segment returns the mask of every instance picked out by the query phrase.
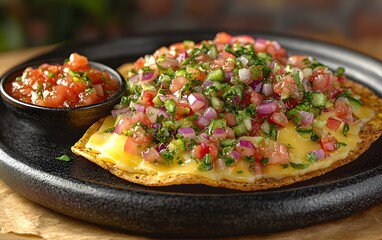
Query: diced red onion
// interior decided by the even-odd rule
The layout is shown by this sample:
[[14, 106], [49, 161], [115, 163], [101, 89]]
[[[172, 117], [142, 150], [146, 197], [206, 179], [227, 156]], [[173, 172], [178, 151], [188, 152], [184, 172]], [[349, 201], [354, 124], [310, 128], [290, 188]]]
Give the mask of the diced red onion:
[[254, 81], [251, 78], [250, 72], [247, 68], [243, 68], [239, 70], [239, 77], [240, 81], [248, 85]]
[[162, 102], [166, 102], [164, 101], [168, 100], [168, 97], [164, 95], [160, 94], [158, 94], [159, 97]]
[[207, 88], [209, 86], [213, 85], [213, 81], [209, 79], [205, 81], [204, 81], [202, 85], [203, 88]]
[[232, 106], [237, 105], [240, 101], [240, 100], [239, 96], [233, 96], [231, 103]]
[[152, 128], [156, 130], [160, 129], [162, 125], [161, 123], [152, 123], [151, 128]]
[[311, 92], [312, 90], [312, 86], [309, 80], [305, 79], [303, 79], [302, 82], [302, 84], [304, 88], [305, 92]]
[[255, 148], [253, 144], [249, 141], [243, 140], [239, 140], [238, 145], [237, 143], [236, 150], [241, 154], [239, 155], [249, 156], [253, 156], [254, 152], [255, 152]]
[[275, 61], [272, 61], [269, 66], [271, 69], [273, 71], [275, 63]]
[[273, 93], [273, 87], [271, 83], [266, 83], [264, 84], [263, 85], [262, 92], [266, 97], [267, 95], [267, 97], [272, 95]]
[[149, 80], [153, 77], [154, 73], [153, 71], [149, 71], [142, 74], [142, 81], [146, 81]]
[[279, 51], [281, 48], [280, 44], [276, 41], [272, 41], [272, 44], [276, 51]]
[[122, 116], [117, 123], [113, 132], [114, 133], [115, 133], [119, 135], [124, 131], [129, 124], [129, 123], [126, 118]]
[[207, 133], [203, 132], [202, 133], [201, 132], [196, 140], [198, 143], [204, 143], [208, 141], [209, 141], [209, 137]]
[[237, 151], [233, 150], [232, 149], [231, 154], [232, 156], [236, 161], [239, 160], [239, 153]]
[[129, 83], [130, 82], [134, 82], [132, 83], [138, 82], [141, 76], [140, 74], [136, 74], [135, 76], [128, 78]]
[[144, 113], [146, 109], [145, 106], [142, 105], [137, 103], [134, 103], [134, 108], [136, 111], [136, 112], [140, 113]]
[[262, 91], [263, 83], [262, 81], [256, 80], [257, 81], [253, 81], [249, 86], [254, 90], [259, 93]]
[[309, 112], [304, 111], [300, 111], [299, 113], [301, 116], [301, 125], [305, 126], [309, 126], [312, 125], [312, 124], [314, 120], [314, 114]]
[[226, 137], [226, 133], [223, 128], [218, 128], [214, 129], [214, 133], [213, 131], [215, 137], [219, 139], [225, 139]]
[[241, 62], [243, 67], [246, 67], [249, 61], [246, 55], [243, 55], [237, 58], [237, 60]]
[[225, 80], [229, 82], [230, 82], [233, 76], [234, 76], [234, 72], [226, 72], [224, 73], [225, 77]]
[[170, 116], [165, 110], [156, 108], [151, 106], [147, 108], [146, 107], [146, 111], [149, 121], [152, 123], [156, 123], [157, 119], [159, 116], [163, 116], [165, 118], [169, 118]]
[[121, 114], [126, 113], [131, 111], [132, 110], [128, 107], [124, 107], [126, 108], [116, 109], [111, 111], [111, 113], [114, 119], [116, 118], [118, 114]]
[[167, 58], [166, 58], [162, 61], [157, 62], [157, 66], [158, 65], [163, 68], [166, 69], [174, 67], [178, 67], [179, 65], [179, 63], [177, 59]]
[[218, 158], [216, 161], [217, 165], [219, 169], [223, 169], [227, 168], [225, 161], [226, 160], [221, 159], [223, 158]]
[[327, 108], [323, 108], [322, 111], [325, 112], [329, 112], [329, 109]]
[[148, 148], [147, 150], [142, 152], [141, 155], [143, 160], [150, 162], [154, 162], [154, 161], [159, 159], [160, 156], [158, 152], [155, 148]]
[[188, 52], [182, 52], [184, 53], [180, 53], [178, 57], [177, 56], [177, 60], [180, 62], [182, 62], [187, 58], [188, 58], [189, 55]]
[[157, 151], [159, 152], [166, 148], [166, 145], [163, 143], [162, 143], [157, 147]]
[[239, 140], [239, 146], [247, 148], [253, 149], [255, 148], [253, 144], [252, 143], [252, 142], [245, 140]]
[[265, 44], [267, 40], [263, 38], [256, 38], [255, 41], [256, 42], [260, 43]]
[[209, 126], [209, 125], [211, 122], [211, 120], [203, 116], [201, 116], [196, 120], [196, 124], [201, 127], [205, 128], [205, 127]]
[[317, 156], [317, 160], [321, 160], [321, 159], [325, 158], [326, 155], [324, 150], [322, 149], [317, 149], [319, 150], [314, 150], [309, 153], [313, 153]]
[[204, 99], [203, 95], [197, 93], [193, 93], [189, 95], [187, 99], [190, 106], [193, 111], [196, 111], [200, 109], [206, 105], [205, 99]]
[[195, 137], [195, 133], [194, 129], [193, 129], [189, 127], [185, 128], [180, 128], [178, 129], [178, 133], [180, 134], [186, 139], [194, 138]]
[[264, 102], [259, 105], [257, 109], [258, 114], [263, 115], [268, 115], [272, 113], [277, 111], [278, 109], [278, 105], [276, 101], [271, 100], [271, 101]]
[[211, 120], [217, 117], [217, 113], [216, 110], [211, 107], [209, 107], [204, 111], [203, 116]]

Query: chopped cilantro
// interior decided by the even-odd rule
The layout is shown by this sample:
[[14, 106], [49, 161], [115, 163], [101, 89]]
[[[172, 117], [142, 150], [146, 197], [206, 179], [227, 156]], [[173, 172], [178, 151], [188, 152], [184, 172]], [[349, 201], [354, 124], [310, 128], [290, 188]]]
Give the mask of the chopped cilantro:
[[237, 174], [242, 174], [243, 172], [244, 171], [241, 170], [237, 171]]
[[112, 133], [115, 129], [115, 127], [111, 127], [106, 129], [102, 132], [107, 133]]
[[343, 136], [345, 136], [346, 137], [348, 132], [350, 129], [349, 125], [345, 123], [343, 127], [343, 132], [342, 130]]
[[260, 163], [265, 165], [268, 164], [269, 160], [269, 158], [267, 157], [265, 157], [261, 159], [260, 162]]
[[298, 163], [290, 162], [290, 166], [295, 169], [304, 169], [308, 167], [310, 165], [307, 163]]
[[65, 155], [62, 155], [58, 157], [54, 158], [61, 161], [70, 161], [70, 157], [68, 155], [64, 154]]
[[306, 154], [306, 157], [308, 161], [312, 163], [317, 161], [318, 159], [318, 158], [317, 154], [313, 153], [314, 152], [310, 152]]
[[201, 171], [208, 171], [212, 170], [212, 163], [211, 156], [208, 152], [208, 154], [205, 154], [201, 161], [201, 163], [198, 167], [198, 170]]
[[289, 164], [285, 163], [280, 165], [282, 166], [281, 167], [284, 169], [288, 168], [289, 166]]

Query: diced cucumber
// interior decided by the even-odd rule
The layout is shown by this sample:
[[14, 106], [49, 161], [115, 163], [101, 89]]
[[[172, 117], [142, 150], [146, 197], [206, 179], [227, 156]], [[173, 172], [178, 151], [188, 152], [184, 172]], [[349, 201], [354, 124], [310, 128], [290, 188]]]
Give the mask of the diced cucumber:
[[158, 108], [159, 107], [163, 106], [164, 103], [162, 101], [159, 96], [160, 95], [156, 95], [153, 99], [154, 106]]
[[221, 141], [220, 142], [220, 146], [224, 147], [228, 147], [236, 145], [237, 141], [234, 139], [225, 139]]
[[212, 45], [210, 49], [207, 53], [208, 56], [213, 59], [216, 59], [217, 55], [218, 55], [218, 51], [215, 45]]
[[166, 111], [170, 113], [175, 113], [176, 107], [175, 101], [173, 99], [169, 99], [165, 101], [164, 104]]
[[224, 72], [221, 68], [216, 70], [215, 70], [211, 72], [207, 75], [206, 80], [218, 81], [220, 82], [225, 80], [225, 77]]
[[186, 151], [186, 147], [185, 142], [183, 139], [173, 139], [169, 144], [167, 148], [168, 148], [169, 151]]
[[219, 110], [223, 110], [224, 106], [224, 101], [223, 103], [220, 99], [219, 101], [219, 98], [212, 96], [211, 97], [211, 105], [214, 109]]
[[359, 108], [361, 105], [362, 107], [362, 103], [361, 101], [349, 96], [347, 98], [352, 108], [352, 112], [356, 112]]
[[237, 137], [243, 135], [247, 133], [247, 129], [245, 125], [242, 123], [238, 125], [233, 127], [234, 133], [235, 131], [235, 136]]
[[326, 96], [321, 92], [312, 92], [312, 97], [311, 102], [312, 106], [317, 107], [325, 107], [326, 101]]

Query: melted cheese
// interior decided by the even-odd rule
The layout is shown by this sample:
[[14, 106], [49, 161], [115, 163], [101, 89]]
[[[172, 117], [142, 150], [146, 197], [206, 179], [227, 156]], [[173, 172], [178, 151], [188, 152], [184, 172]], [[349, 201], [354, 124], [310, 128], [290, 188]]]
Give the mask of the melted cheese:
[[[190, 158], [190, 153], [185, 153], [175, 156], [174, 163], [171, 167], [160, 164], [146, 162], [139, 156], [135, 156], [128, 153], [123, 150], [126, 139], [123, 135], [104, 133], [104, 130], [114, 126], [114, 120], [111, 116], [106, 119], [98, 132], [92, 135], [86, 145], [89, 151], [94, 151], [99, 153], [99, 157], [105, 161], [113, 163], [120, 169], [128, 172], [141, 173], [163, 176], [185, 173], [187, 174], [201, 176], [214, 180], [220, 180], [225, 179], [238, 182], [252, 182], [256, 179], [263, 177], [281, 177], [290, 176], [296, 174], [301, 174], [330, 166], [335, 161], [346, 158], [351, 150], [355, 148], [360, 139], [358, 135], [362, 126], [374, 116], [374, 112], [370, 109], [362, 106], [355, 114], [360, 120], [350, 124], [350, 130], [345, 138], [342, 133], [343, 125], [340, 126], [336, 132], [324, 128], [324, 133], [334, 135], [339, 142], [345, 142], [346, 145], [335, 151], [325, 158], [316, 162], [312, 163], [306, 169], [295, 169], [291, 167], [285, 168], [279, 165], [273, 165], [269, 164], [264, 167], [262, 174], [255, 175], [248, 170], [248, 164], [244, 161], [240, 161], [232, 167], [227, 167], [222, 170], [217, 167], [210, 171], [198, 171], [198, 163]], [[293, 123], [289, 123], [286, 127], [280, 130], [277, 141], [288, 146], [292, 163], [307, 163], [306, 154], [311, 151], [321, 148], [320, 144], [311, 140], [309, 136], [305, 136], [298, 133]], [[331, 115], [328, 113], [324, 113], [315, 121], [326, 121]], [[182, 164], [177, 164], [178, 160], [182, 160]]]

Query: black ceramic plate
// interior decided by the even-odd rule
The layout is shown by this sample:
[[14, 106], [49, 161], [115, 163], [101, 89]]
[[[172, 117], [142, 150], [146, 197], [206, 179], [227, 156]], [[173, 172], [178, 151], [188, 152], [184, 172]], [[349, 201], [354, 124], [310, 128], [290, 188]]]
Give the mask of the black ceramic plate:
[[[77, 157], [70, 152], [70, 147], [82, 133], [77, 136], [71, 135], [44, 135], [23, 125], [0, 104], [0, 178], [14, 190], [29, 199], [54, 210], [80, 219], [144, 234], [186, 237], [226, 236], [231, 235], [272, 232], [297, 228], [345, 217], [382, 202], [382, 152], [382, 139], [375, 142], [369, 150], [355, 161], [320, 177], [278, 189], [253, 192], [241, 192], [204, 186], [146, 187], [130, 183], [120, 179], [81, 157]], [[142, 55], [153, 52], [158, 47], [186, 39], [198, 40], [214, 38], [215, 32], [207, 33], [181, 33], [134, 37], [110, 41], [81, 44], [71, 44], [60, 47], [38, 58], [58, 57], [67, 56], [73, 51], [84, 54], [94, 61], [98, 61], [114, 67], [126, 62], [133, 61]], [[319, 42], [285, 36], [263, 34], [254, 35], [277, 40], [291, 53], [299, 53], [313, 56], [334, 69], [340, 66], [344, 66], [349, 77], [371, 88], [380, 96], [382, 95], [382, 63], [374, 59], [353, 51]], [[69, 154], [72, 160], [68, 162], [59, 161], [54, 159], [63, 154]], [[230, 32], [234, 34], [253, 34], [248, 32]]]

